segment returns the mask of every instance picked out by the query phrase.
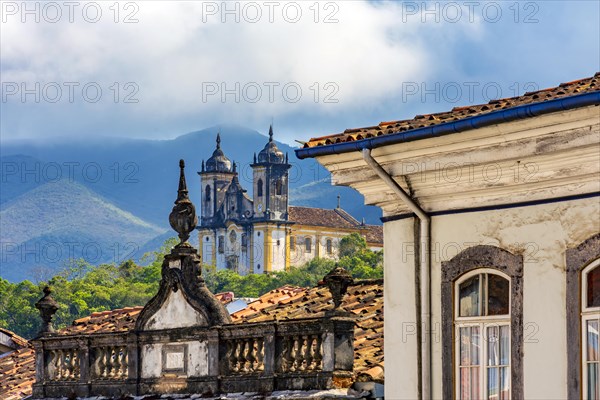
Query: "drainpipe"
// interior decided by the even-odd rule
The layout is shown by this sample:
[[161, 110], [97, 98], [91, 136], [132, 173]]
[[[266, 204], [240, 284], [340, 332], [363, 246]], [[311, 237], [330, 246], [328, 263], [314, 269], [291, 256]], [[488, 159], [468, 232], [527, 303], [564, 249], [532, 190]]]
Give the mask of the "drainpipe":
[[362, 151], [363, 159], [371, 168], [417, 216], [420, 222], [420, 255], [419, 278], [421, 286], [420, 291], [420, 299], [421, 305], [420, 322], [422, 329], [421, 334], [422, 338], [421, 343], [421, 399], [427, 400], [431, 399], [431, 389], [432, 385], [431, 376], [431, 314], [430, 293], [431, 289], [430, 276], [431, 267], [430, 262], [430, 217], [402, 188], [383, 168], [371, 155], [371, 150], [365, 147]]

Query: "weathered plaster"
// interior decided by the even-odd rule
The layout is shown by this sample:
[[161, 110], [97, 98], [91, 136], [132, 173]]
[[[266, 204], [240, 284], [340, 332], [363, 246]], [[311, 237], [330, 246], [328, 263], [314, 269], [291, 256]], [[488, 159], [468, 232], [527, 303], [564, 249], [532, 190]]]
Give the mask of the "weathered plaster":
[[204, 317], [189, 304], [183, 295], [181, 290], [170, 292], [165, 302], [159, 310], [150, 318], [145, 327], [147, 329], [166, 329], [182, 327], [197, 326], [206, 326], [207, 322]]

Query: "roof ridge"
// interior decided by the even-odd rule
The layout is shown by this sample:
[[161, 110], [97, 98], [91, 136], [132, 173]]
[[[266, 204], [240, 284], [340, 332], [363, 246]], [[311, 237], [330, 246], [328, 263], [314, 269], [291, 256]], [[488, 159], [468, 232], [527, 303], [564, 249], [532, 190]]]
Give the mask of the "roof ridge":
[[354, 225], [362, 226], [360, 222], [346, 211], [343, 208], [339, 207], [340, 208], [335, 208], [334, 211], [339, 214], [342, 218], [346, 219], [347, 221], [356, 224]]

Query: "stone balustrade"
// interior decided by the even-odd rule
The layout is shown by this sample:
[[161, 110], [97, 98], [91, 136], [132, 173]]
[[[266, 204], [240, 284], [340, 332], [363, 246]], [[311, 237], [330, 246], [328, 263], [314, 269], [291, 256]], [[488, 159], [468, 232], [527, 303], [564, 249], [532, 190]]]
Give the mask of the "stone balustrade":
[[[81, 397], [101, 395], [105, 396], [138, 395], [154, 393], [193, 393], [212, 394], [248, 391], [265, 392], [284, 389], [327, 389], [333, 387], [334, 376], [349, 376], [353, 365], [353, 319], [341, 317], [332, 317], [244, 324], [230, 324], [212, 327], [188, 327], [165, 330], [68, 336], [64, 335], [45, 336], [35, 340], [37, 381], [34, 387], [34, 398], [59, 397], [71, 393]], [[143, 365], [152, 365], [153, 369]]]

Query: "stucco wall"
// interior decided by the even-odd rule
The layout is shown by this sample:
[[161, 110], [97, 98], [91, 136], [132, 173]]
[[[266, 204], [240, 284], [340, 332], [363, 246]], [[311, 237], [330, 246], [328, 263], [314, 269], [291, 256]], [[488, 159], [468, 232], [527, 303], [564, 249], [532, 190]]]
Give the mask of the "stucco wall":
[[[204, 376], [208, 375], [208, 348], [206, 342], [196, 341], [190, 341], [186, 342], [178, 342], [177, 345], [181, 347], [187, 346], [186, 354], [187, 358], [182, 358], [185, 365], [185, 372], [176, 373], [177, 375], [190, 376]], [[163, 364], [168, 365], [163, 362], [163, 350], [164, 344], [158, 343], [143, 345], [142, 347], [141, 378], [160, 378], [163, 374]]]
[[205, 325], [208, 323], [199, 312], [193, 309], [184, 297], [181, 290], [170, 292], [169, 296], [164, 304], [150, 319], [146, 325], [145, 329], [165, 329], [201, 325]]
[[[523, 362], [524, 397], [528, 399], [566, 399], [567, 395], [566, 296], [565, 251], [600, 231], [600, 204], [598, 197], [564, 202], [507, 209], [438, 216], [432, 217], [432, 277], [432, 316], [433, 338], [432, 350], [433, 398], [441, 398], [442, 382], [441, 352], [442, 348], [440, 284], [441, 286], [441, 262], [449, 260], [464, 249], [477, 244], [494, 245], [524, 257], [524, 306], [523, 310], [524, 334]], [[386, 396], [393, 399], [416, 398], [418, 382], [415, 326], [414, 257], [413, 219], [406, 219], [385, 223], [385, 322], [386, 372]]]

